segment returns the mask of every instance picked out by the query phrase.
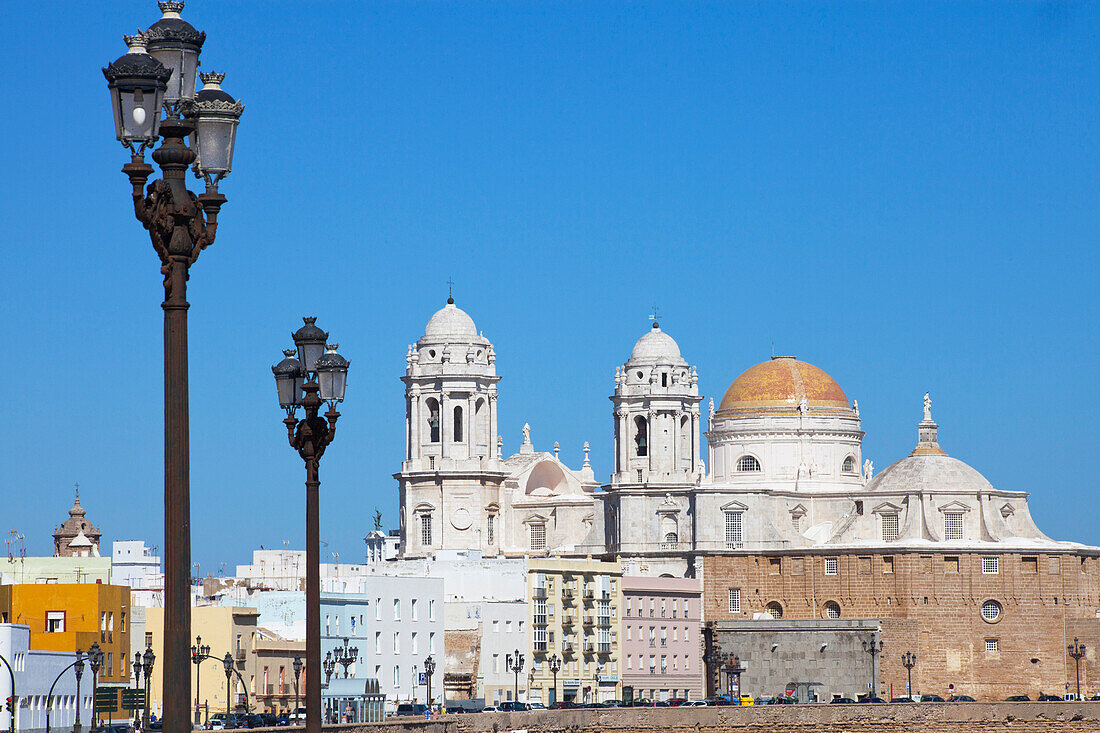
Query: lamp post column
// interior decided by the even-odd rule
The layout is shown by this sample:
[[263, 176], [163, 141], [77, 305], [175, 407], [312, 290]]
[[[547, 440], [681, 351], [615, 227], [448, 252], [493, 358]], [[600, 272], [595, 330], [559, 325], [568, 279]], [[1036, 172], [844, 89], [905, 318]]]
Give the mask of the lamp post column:
[[83, 673], [84, 665], [82, 658], [82, 652], [78, 649], [76, 653], [77, 657], [74, 667], [76, 678], [76, 700], [75, 721], [73, 729], [73, 733], [81, 733], [81, 718], [80, 716], [82, 704], [80, 691], [81, 679]]
[[1080, 678], [1080, 661], [1085, 655], [1086, 650], [1085, 645], [1079, 644], [1079, 638], [1075, 636], [1073, 644], [1067, 646], [1067, 652], [1075, 661], [1076, 693], [1076, 700], [1081, 701]]

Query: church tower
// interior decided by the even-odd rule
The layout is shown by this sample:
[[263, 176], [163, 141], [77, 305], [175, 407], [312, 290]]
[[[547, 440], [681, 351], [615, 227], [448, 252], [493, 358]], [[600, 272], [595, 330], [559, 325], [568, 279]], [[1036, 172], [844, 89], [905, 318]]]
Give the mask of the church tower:
[[692, 546], [694, 489], [706, 471], [700, 457], [700, 398], [697, 370], [682, 358], [678, 344], [655, 323], [636, 343], [629, 359], [615, 371], [615, 388], [611, 400], [614, 406], [615, 466], [610, 483], [604, 487], [604, 532], [607, 551], [640, 562], [639, 573], [656, 575], [664, 573], [682, 576], [688, 574], [688, 552]]
[[400, 473], [395, 475], [400, 484], [402, 545], [401, 553], [404, 558], [421, 558], [442, 550], [481, 549], [484, 531], [491, 533], [505, 471], [497, 447], [497, 381], [493, 344], [479, 334], [472, 319], [449, 298], [446, 306], [432, 315], [421, 338], [408, 349], [406, 373], [402, 379], [406, 388], [406, 456]]

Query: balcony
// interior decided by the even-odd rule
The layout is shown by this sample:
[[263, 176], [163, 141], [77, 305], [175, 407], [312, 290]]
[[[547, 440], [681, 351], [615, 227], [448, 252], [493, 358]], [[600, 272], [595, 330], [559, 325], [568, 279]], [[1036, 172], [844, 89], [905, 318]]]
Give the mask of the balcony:
[[607, 642], [598, 644], [598, 653], [603, 654], [611, 654], [613, 645]]
[[595, 597], [593, 589], [589, 588], [585, 588], [583, 592], [583, 598], [586, 600], [591, 600]]
[[533, 624], [536, 626], [547, 626], [547, 615], [535, 615], [533, 618]]
[[597, 625], [601, 627], [607, 627], [611, 626], [611, 621], [610, 616], [599, 616], [597, 619]]
[[243, 648], [237, 648], [235, 658], [237, 662], [244, 662], [247, 657], [247, 650]]
[[571, 626], [575, 625], [576, 621], [576, 616], [571, 613], [567, 613], [562, 615], [562, 622], [563, 626]]
[[586, 641], [584, 647], [585, 653], [594, 653], [596, 650], [596, 644], [591, 641]]
[[594, 617], [590, 614], [586, 614], [583, 618], [583, 626], [591, 626], [595, 625], [594, 622]]
[[575, 593], [572, 588], [564, 587], [561, 593], [563, 602], [572, 603], [575, 597]]
[[547, 588], [544, 586], [535, 586], [532, 592], [533, 598], [538, 599], [547, 599]]
[[562, 652], [570, 654], [574, 652], [575, 646], [574, 642], [568, 641], [564, 641], [561, 645]]

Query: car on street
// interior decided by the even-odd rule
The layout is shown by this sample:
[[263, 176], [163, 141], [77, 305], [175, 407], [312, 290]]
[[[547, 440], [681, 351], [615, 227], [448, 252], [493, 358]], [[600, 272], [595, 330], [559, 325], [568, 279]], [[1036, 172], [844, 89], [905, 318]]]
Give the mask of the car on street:
[[290, 725], [289, 715], [285, 713], [278, 715], [276, 725], [279, 727], [286, 727]]
[[867, 696], [857, 701], [860, 703], [886, 703], [887, 701], [880, 697], [876, 696]]
[[681, 698], [674, 698], [667, 701], [670, 707], [676, 707], [683, 706], [688, 700]]
[[897, 697], [891, 698], [889, 702], [894, 703], [907, 703], [914, 702], [913, 698], [908, 696], [903, 696], [901, 697]]
[[856, 701], [850, 698], [837, 696], [831, 699], [830, 702], [832, 704], [854, 704]]
[[543, 703], [539, 702], [529, 702], [527, 709], [530, 710], [543, 710], [547, 709]]
[[692, 700], [684, 702], [681, 706], [684, 707], [701, 707], [710, 706], [710, 703], [706, 700]]
[[522, 701], [506, 701], [499, 704], [498, 708], [500, 711], [511, 712], [526, 711], [530, 709], [529, 704]]
[[1056, 695], [1039, 693], [1038, 701], [1043, 702], [1059, 702], [1063, 701], [1062, 698]]
[[1030, 697], [1026, 695], [1013, 695], [1006, 698], [1005, 701], [1014, 702], [1021, 702], [1030, 701]]
[[952, 702], [975, 702], [975, 699], [970, 696], [966, 695], [955, 695], [947, 701]]
[[748, 694], [740, 696], [738, 704], [744, 706], [749, 706], [754, 705], [754, 698]]
[[423, 717], [428, 710], [427, 706], [424, 704], [412, 703], [404, 703], [398, 705], [395, 715], [401, 717], [412, 716]]
[[945, 702], [945, 699], [938, 695], [932, 694], [924, 694], [920, 696], [919, 702]]
[[564, 709], [576, 709], [580, 707], [577, 703], [570, 701], [556, 701], [549, 706], [549, 709], [553, 710]]
[[491, 705], [483, 707], [481, 711], [482, 712], [497, 712], [498, 710], [499, 709], [495, 706]]

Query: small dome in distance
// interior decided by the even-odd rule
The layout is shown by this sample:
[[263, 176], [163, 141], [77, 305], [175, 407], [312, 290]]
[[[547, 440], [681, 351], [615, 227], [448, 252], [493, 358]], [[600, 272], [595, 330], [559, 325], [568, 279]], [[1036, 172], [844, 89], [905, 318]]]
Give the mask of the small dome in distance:
[[677, 343], [674, 339], [660, 329], [659, 325], [655, 320], [651, 329], [640, 338], [634, 346], [630, 358], [630, 362], [643, 361], [668, 361], [680, 363], [684, 361]]
[[471, 317], [464, 311], [455, 306], [453, 298], [449, 298], [446, 306], [435, 313], [428, 322], [425, 329], [424, 337], [428, 339], [470, 339], [478, 337], [477, 329]]

